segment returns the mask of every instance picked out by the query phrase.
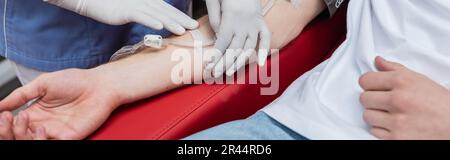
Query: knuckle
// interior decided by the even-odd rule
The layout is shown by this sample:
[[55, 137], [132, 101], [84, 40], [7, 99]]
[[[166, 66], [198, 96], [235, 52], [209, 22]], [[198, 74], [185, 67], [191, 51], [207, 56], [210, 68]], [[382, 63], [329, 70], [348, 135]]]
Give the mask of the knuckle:
[[390, 105], [393, 107], [394, 107], [400, 103], [402, 103], [401, 100], [402, 99], [401, 94], [400, 96], [398, 92], [393, 92], [393, 93], [389, 100], [388, 100]]
[[400, 72], [397, 73], [393, 76], [392, 81], [394, 85], [402, 85], [406, 82], [405, 79], [404, 74]]
[[397, 91], [398, 92], [394, 92], [390, 99], [389, 98], [390, 104], [391, 104], [393, 108], [400, 110], [404, 110], [407, 105], [408, 105], [409, 99], [407, 94], [403, 92]]
[[400, 70], [402, 71], [398, 71], [393, 78], [393, 81], [395, 85], [403, 86], [414, 82], [415, 80], [416, 82], [416, 78], [410, 74], [411, 73], [406, 70]]

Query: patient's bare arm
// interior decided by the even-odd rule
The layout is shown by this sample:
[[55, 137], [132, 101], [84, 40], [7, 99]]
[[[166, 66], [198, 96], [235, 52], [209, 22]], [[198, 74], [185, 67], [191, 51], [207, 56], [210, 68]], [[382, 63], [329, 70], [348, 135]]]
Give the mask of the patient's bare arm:
[[[111, 80], [117, 80], [116, 84], [122, 84], [117, 86], [121, 93], [124, 103], [131, 102], [144, 98], [153, 96], [180, 86], [181, 84], [172, 83], [171, 74], [172, 68], [179, 62], [171, 60], [172, 54], [176, 54], [175, 50], [184, 49], [189, 56], [198, 59], [192, 59], [194, 63], [203, 62], [203, 57], [194, 56], [194, 52], [193, 48], [185, 48], [173, 45], [169, 45], [166, 49], [158, 51], [149, 50], [145, 50], [138, 54], [120, 61], [108, 64], [94, 69], [94, 71], [100, 71], [100, 73], [107, 73]], [[282, 48], [299, 35], [305, 26], [325, 8], [322, 0], [316, 0], [304, 1], [300, 7], [293, 6], [290, 2], [283, 0], [279, 0], [265, 17], [267, 23], [272, 33], [271, 49], [278, 49]], [[213, 32], [206, 17], [199, 19], [200, 26], [200, 30], [205, 37], [213, 38]], [[186, 35], [172, 38], [179, 41], [193, 41], [191, 34]], [[190, 79], [201, 79], [203, 75], [203, 70], [191, 73], [193, 77], [186, 77]], [[264, 5], [266, 0], [262, 0]], [[120, 78], [120, 75], [125, 76]], [[206, 49], [212, 47], [206, 47]]]

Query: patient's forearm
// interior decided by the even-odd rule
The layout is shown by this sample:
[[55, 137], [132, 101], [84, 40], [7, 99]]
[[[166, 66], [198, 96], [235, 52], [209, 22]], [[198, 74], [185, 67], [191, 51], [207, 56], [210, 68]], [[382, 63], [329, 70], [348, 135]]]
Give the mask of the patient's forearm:
[[[159, 52], [144, 54], [138, 54], [131, 57], [95, 68], [90, 70], [107, 77], [108, 77], [109, 83], [115, 83], [113, 90], [123, 97], [119, 101], [123, 104], [132, 102], [159, 94], [180, 86], [180, 85], [173, 82], [171, 78], [172, 69], [178, 62], [172, 60], [172, 54], [174, 54], [175, 47], [169, 47], [163, 52]], [[201, 59], [194, 61], [201, 62]], [[192, 76], [202, 76], [197, 74]], [[189, 54], [193, 53], [186, 53]]]
[[[295, 7], [285, 0], [279, 0], [277, 4], [272, 9], [265, 17], [266, 22], [268, 26], [272, 33], [271, 48], [274, 49], [280, 49], [284, 47], [301, 33], [304, 27], [322, 12], [326, 7], [323, 0], [302, 0], [299, 6]], [[268, 0], [262, 0], [263, 4]]]
[[[98, 67], [92, 70], [110, 78], [110, 83], [116, 83], [114, 90], [123, 95], [121, 102], [127, 103], [139, 100], [144, 98], [153, 96], [181, 86], [181, 84], [173, 83], [171, 78], [172, 70], [178, 62], [172, 60], [172, 56], [176, 50], [181, 48], [177, 46], [168, 46], [165, 50], [153, 51], [146, 50], [141, 53], [125, 59]], [[272, 33], [272, 41], [271, 48], [276, 49], [282, 48], [293, 39], [298, 36], [304, 27], [325, 8], [322, 0], [309, 0], [303, 2], [299, 8], [294, 7], [286, 1], [278, 1], [269, 14], [265, 16], [266, 21]], [[200, 31], [210, 37], [213, 33], [207, 22], [207, 19], [204, 18], [200, 20], [201, 26]], [[203, 62], [202, 57], [194, 56], [194, 50], [191, 48], [185, 48], [190, 57], [199, 59], [192, 59], [193, 62]], [[203, 76], [203, 71], [193, 72], [192, 77], [187, 77], [189, 80]], [[193, 40], [189, 34], [182, 36], [173, 38], [187, 40]], [[285, 19], [291, 19], [288, 21]]]

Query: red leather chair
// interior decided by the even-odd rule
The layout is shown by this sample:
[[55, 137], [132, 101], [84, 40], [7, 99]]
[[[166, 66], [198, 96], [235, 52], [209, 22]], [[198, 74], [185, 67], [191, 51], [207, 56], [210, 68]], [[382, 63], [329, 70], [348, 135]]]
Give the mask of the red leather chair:
[[251, 115], [268, 104], [279, 96], [294, 80], [326, 59], [341, 43], [345, 39], [346, 29], [346, 9], [341, 9], [333, 18], [329, 18], [324, 14], [315, 19], [311, 24], [304, 29], [303, 33], [280, 52], [280, 87], [279, 94], [271, 96], [264, 96], [260, 95], [260, 89], [263, 85], [259, 84], [251, 85], [192, 85], [179, 89], [129, 105], [122, 107], [114, 113], [108, 121], [94, 134], [88, 139], [118, 139], [122, 140], [145, 139], [180, 139], [202, 130], [209, 128], [222, 123], [245, 118]]

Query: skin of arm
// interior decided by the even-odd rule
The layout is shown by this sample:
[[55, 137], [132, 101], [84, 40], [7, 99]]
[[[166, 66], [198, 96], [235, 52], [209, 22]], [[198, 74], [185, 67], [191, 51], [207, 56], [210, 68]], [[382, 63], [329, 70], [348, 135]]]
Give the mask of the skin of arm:
[[[172, 60], [173, 53], [181, 47], [168, 45], [165, 49], [157, 51], [145, 50], [136, 55], [88, 70], [72, 69], [42, 75], [32, 82], [18, 89], [6, 98], [0, 102], [0, 112], [7, 111], [0, 115], [0, 139], [45, 139], [83, 139], [91, 134], [102, 125], [113, 111], [122, 105], [165, 92], [183, 85], [174, 83], [171, 78], [171, 72], [178, 62]], [[270, 13], [264, 17], [272, 33], [271, 48], [282, 48], [293, 39], [298, 36], [306, 25], [314, 18], [324, 10], [325, 6], [322, 0], [312, 0], [304, 1], [301, 6], [296, 8], [287, 1], [279, 0]], [[212, 36], [213, 32], [206, 17], [198, 20], [201, 25], [199, 29], [206, 36]], [[9, 111], [13, 110], [36, 98], [36, 102], [13, 119]], [[192, 41], [191, 35], [187, 34], [179, 37], [171, 37], [175, 40]], [[203, 76], [203, 71], [194, 72], [189, 79], [195, 79]], [[188, 55], [195, 58], [193, 48], [184, 48]], [[203, 62], [200, 58], [192, 62]], [[266, 0], [262, 0], [264, 5]], [[285, 19], [293, 19], [288, 21]]]

